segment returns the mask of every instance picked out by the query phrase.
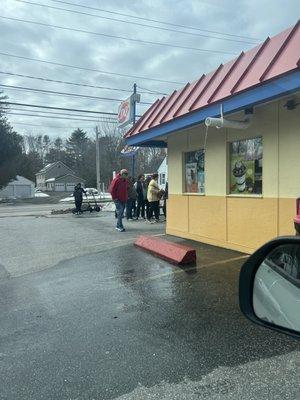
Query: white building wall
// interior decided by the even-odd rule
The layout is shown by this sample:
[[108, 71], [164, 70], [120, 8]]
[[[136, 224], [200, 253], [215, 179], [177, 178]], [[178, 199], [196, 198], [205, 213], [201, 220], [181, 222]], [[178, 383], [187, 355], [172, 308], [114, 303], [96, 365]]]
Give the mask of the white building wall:
[[163, 189], [165, 189], [166, 183], [168, 180], [168, 166], [167, 161], [168, 163], [167, 156], [166, 156], [159, 167], [157, 172], [159, 175], [158, 182], [159, 186]]

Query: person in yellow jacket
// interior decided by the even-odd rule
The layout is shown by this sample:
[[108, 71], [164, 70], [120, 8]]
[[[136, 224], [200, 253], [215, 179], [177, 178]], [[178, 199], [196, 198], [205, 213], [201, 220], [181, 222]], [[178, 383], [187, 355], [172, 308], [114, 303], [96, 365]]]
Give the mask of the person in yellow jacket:
[[155, 221], [153, 222], [159, 222], [159, 201], [163, 194], [163, 191], [159, 188], [158, 181], [158, 174], [156, 173], [152, 175], [152, 179], [149, 184], [148, 187], [147, 195], [147, 199], [149, 203], [149, 209], [148, 222], [152, 223], [151, 219], [152, 219], [154, 212], [155, 217]]

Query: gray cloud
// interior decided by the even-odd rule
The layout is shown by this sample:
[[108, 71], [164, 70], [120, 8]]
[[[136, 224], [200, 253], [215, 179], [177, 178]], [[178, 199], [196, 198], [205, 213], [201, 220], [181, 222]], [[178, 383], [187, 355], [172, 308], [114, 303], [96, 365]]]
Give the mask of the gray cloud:
[[[135, 43], [122, 40], [55, 29], [13, 21], [0, 20], [0, 51], [23, 56], [48, 60], [118, 73], [182, 82], [192, 81], [235, 56], [218, 54]], [[271, 36], [295, 23], [300, 13], [300, 0], [254, 0], [250, 2], [245, 0], [209, 1], [187, 0], [142, 0], [137, 2], [116, 0], [89, 1], [71, 0], [77, 3], [119, 12], [196, 27], [203, 29], [263, 39], [267, 36]], [[191, 36], [96, 18], [20, 3], [13, 0], [2, 0], [0, 15], [31, 20], [35, 21], [144, 40], [229, 52], [237, 55], [240, 51], [250, 49], [252, 45], [201, 37]], [[1, 70], [16, 73], [118, 88], [131, 89], [134, 79], [78, 70], [1, 56]], [[7, 90], [10, 101], [64, 107], [69, 107], [116, 112], [118, 107], [118, 103], [79, 98], [71, 98]], [[20, 133], [33, 132], [42, 132], [54, 136], [67, 136], [75, 126], [79, 125], [92, 133], [94, 124], [90, 122], [85, 122], [14, 116], [9, 116], [10, 121]], [[86, 88], [0, 75], [0, 83], [105, 97], [126, 98], [127, 94], [123, 92]], [[139, 86], [168, 93], [180, 86], [172, 84], [161, 83], [139, 79], [137, 83]], [[84, 11], [108, 17], [130, 20], [129, 18], [92, 11], [55, 3], [50, 0], [44, 0], [42, 4]], [[143, 95], [142, 100], [149, 102], [154, 101], [157, 96]], [[160, 24], [132, 19], [131, 21], [165, 27]], [[44, 127], [31, 127], [16, 123], [38, 124]], [[147, 107], [139, 105], [138, 113], [145, 111]], [[49, 125], [59, 126], [63, 129], [50, 129]]]

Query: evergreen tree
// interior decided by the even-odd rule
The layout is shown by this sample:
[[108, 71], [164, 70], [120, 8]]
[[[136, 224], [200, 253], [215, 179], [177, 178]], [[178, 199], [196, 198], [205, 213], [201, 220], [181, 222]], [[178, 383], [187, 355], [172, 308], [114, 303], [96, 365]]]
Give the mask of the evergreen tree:
[[66, 145], [67, 153], [67, 157], [68, 165], [72, 168], [78, 173], [82, 170], [84, 162], [84, 156], [87, 149], [88, 144], [89, 140], [86, 132], [79, 128], [73, 131], [69, 139], [67, 139]]
[[15, 132], [7, 121], [4, 117], [0, 117], [0, 189], [6, 186], [11, 180], [15, 179], [16, 175], [17, 175], [18, 161], [22, 154], [22, 137]]
[[62, 151], [63, 149], [63, 140], [59, 137], [57, 137], [54, 141], [53, 143], [54, 147], [54, 149], [58, 151]]

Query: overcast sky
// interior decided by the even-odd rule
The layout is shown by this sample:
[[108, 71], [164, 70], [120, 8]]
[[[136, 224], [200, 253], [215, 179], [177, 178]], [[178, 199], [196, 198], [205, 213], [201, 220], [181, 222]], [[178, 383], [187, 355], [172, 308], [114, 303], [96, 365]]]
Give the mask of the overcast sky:
[[[243, 50], [247, 50], [253, 47], [268, 36], [272, 36], [296, 23], [300, 15], [300, 0], [204, 0], [143, 0], [135, 1], [113, 0], [66, 0], [66, 2], [129, 15], [126, 16], [78, 7], [51, 0], [27, 0], [32, 3], [93, 14], [98, 17], [84, 15], [12, 0], [1, 0], [0, 17], [8, 17], [134, 39], [192, 48], [186, 49], [134, 42], [122, 39], [65, 30], [0, 18], [0, 52], [4, 53], [115, 73], [135, 76], [140, 78], [124, 77], [42, 63], [0, 55], [1, 63], [0, 72], [27, 75], [56, 80], [128, 90], [128, 92], [76, 86], [8, 75], [0, 73], [1, 84], [119, 99], [127, 98], [135, 81], [139, 87], [161, 92], [168, 93], [183, 85], [166, 82], [158, 82], [153, 79], [183, 83], [194, 80], [232, 58]], [[119, 102], [94, 99], [78, 98], [45, 94], [2, 88], [12, 102], [110, 112], [117, 112]], [[16, 130], [20, 133], [45, 133], [53, 137], [61, 136], [66, 138], [75, 127], [81, 127], [92, 134], [95, 122], [61, 120], [52, 115], [52, 119], [14, 115], [9, 115], [9, 119]], [[193, 30], [129, 17], [134, 16], [197, 28]], [[152, 103], [158, 96], [154, 94], [142, 94], [142, 101]], [[12, 113], [25, 113], [26, 107], [12, 106]], [[196, 35], [157, 29], [158, 27], [193, 33]], [[138, 105], [138, 113], [142, 114], [149, 105]], [[130, 23], [98, 18], [103, 17], [132, 22]], [[157, 27], [153, 28], [133, 24], [133, 22]], [[33, 109], [27, 108], [29, 115]], [[195, 49], [204, 49], [210, 51], [201, 51]]]

